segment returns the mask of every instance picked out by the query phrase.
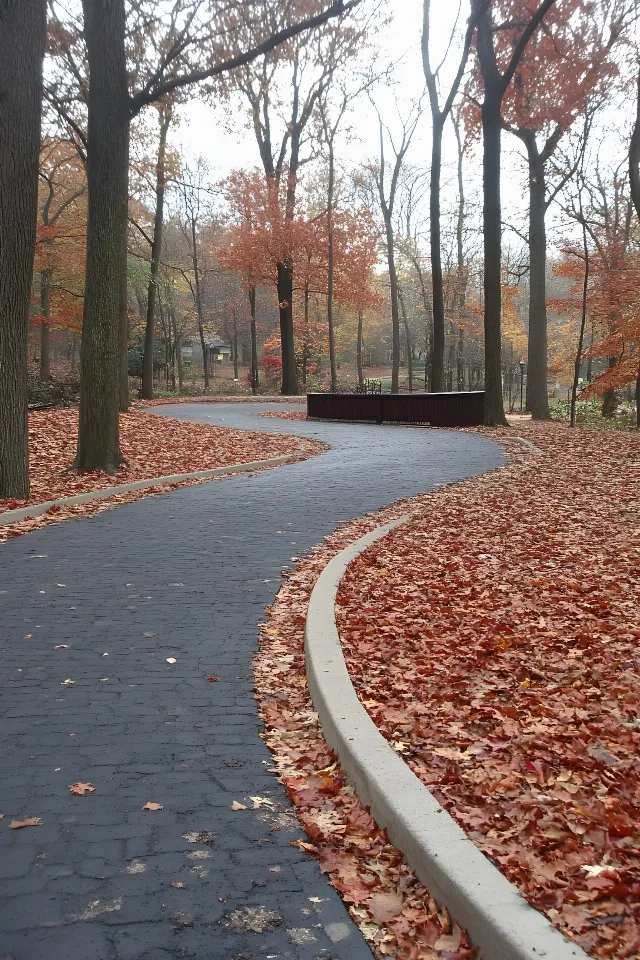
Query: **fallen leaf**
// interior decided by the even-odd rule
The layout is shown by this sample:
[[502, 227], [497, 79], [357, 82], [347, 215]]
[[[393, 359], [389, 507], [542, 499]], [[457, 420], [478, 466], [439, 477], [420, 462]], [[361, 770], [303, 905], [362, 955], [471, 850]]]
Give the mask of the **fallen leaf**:
[[233, 802], [230, 806], [230, 808], [234, 811], [246, 810], [247, 808], [246, 806], [241, 803], [237, 801], [233, 801]]
[[71, 685], [75, 684], [75, 681], [71, 679], [67, 679], [67, 680], [61, 682], [61, 685]]
[[184, 883], [180, 881], [173, 881], [172, 883], [171, 881], [171, 886], [177, 889], [181, 889], [184, 888]]
[[274, 808], [276, 806], [273, 801], [269, 799], [251, 795], [249, 799], [253, 802], [253, 809], [258, 809], [262, 807]]
[[28, 635], [24, 635], [24, 639], [30, 639], [32, 636], [32, 634], [26, 634]]
[[170, 664], [174, 664], [177, 662], [176, 658], [175, 658], [169, 657], [171, 658], [166, 658], [166, 662]]
[[14, 820], [10, 822], [9, 829], [19, 829], [32, 826], [37, 826], [43, 824], [43, 819], [36, 817], [31, 817], [21, 821]]
[[141, 809], [145, 811], [157, 811], [163, 809], [163, 805], [153, 802], [147, 802]]
[[95, 788], [92, 784], [88, 783], [81, 782], [77, 782], [69, 785], [69, 791], [73, 794], [81, 796], [85, 796], [87, 793], [91, 793], [95, 792]]
[[214, 682], [218, 681], [219, 678], [217, 676], [213, 675], [212, 675], [207, 678], [208, 682]]
[[59, 644], [54, 646], [54, 649], [70, 649], [70, 645], [64, 644]]
[[386, 923], [401, 913], [404, 901], [402, 895], [396, 892], [380, 892], [373, 895], [367, 905], [373, 919], [376, 924], [381, 925]]

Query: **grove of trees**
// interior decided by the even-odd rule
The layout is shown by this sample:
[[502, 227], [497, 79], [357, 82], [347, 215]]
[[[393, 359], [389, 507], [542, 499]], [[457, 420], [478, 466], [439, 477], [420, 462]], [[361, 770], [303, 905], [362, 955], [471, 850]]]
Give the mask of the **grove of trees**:
[[[600, 399], [605, 417], [634, 392], [640, 410], [640, 89], [635, 0], [472, 0], [448, 17], [428, 0], [411, 32], [421, 43], [420, 74], [407, 92], [404, 59], [394, 60], [385, 48], [391, 16], [404, 17], [399, 0], [80, 0], [0, 0], [0, 497], [26, 499], [29, 493], [27, 415], [32, 380], [44, 386], [60, 375], [79, 379], [80, 410], [76, 470], [115, 472], [121, 462], [118, 413], [127, 409], [133, 383], [146, 400], [159, 389], [198, 391], [189, 349], [201, 356], [200, 390], [216, 390], [218, 344], [229, 344], [236, 389], [294, 395], [309, 389], [364, 389], [368, 371], [389, 379], [390, 389], [485, 390], [485, 423], [500, 426], [521, 401], [536, 420], [551, 417], [550, 394]], [[179, 133], [191, 100], [207, 104], [213, 122], [232, 129], [246, 147], [247, 162], [229, 175], [219, 176], [206, 157], [178, 150]], [[511, 173], [519, 163], [527, 197], [521, 210], [504, 182], [504, 149]], [[520, 363], [526, 363], [526, 397], [519, 396]], [[364, 154], [359, 139], [365, 126], [374, 132]]]

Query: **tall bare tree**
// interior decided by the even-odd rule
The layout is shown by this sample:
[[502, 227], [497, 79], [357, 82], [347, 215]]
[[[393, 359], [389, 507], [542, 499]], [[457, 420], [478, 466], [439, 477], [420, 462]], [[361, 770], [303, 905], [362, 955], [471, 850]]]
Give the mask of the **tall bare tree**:
[[[378, 162], [374, 170], [377, 192], [384, 225], [387, 259], [389, 275], [392, 322], [392, 373], [391, 392], [397, 394], [399, 387], [400, 350], [400, 315], [398, 278], [395, 253], [394, 212], [399, 179], [406, 156], [423, 111], [423, 103], [422, 98], [413, 104], [406, 118], [400, 118], [400, 140], [394, 138], [384, 123], [378, 110], [380, 154]], [[387, 168], [385, 138], [389, 140], [393, 154], [393, 161], [390, 167], [390, 177], [387, 176]]]
[[441, 243], [441, 207], [440, 203], [442, 162], [442, 145], [444, 126], [454, 104], [465, 70], [475, 29], [479, 18], [488, 9], [490, 0], [480, 0], [471, 14], [465, 34], [457, 70], [442, 109], [438, 89], [439, 75], [451, 46], [457, 25], [457, 19], [442, 60], [436, 67], [432, 65], [430, 49], [431, 25], [431, 0], [424, 0], [423, 13], [422, 53], [423, 68], [430, 102], [432, 118], [432, 143], [430, 197], [430, 235], [433, 300], [433, 332], [432, 391], [441, 392], [444, 388], [445, 311]]

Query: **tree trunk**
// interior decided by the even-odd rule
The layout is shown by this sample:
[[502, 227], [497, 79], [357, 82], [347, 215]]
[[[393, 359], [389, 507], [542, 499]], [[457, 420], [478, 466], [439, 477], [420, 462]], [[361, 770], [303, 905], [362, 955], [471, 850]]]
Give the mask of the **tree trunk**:
[[411, 393], [413, 390], [413, 365], [412, 344], [406, 306], [401, 286], [398, 287], [399, 302], [402, 314], [405, 337], [405, 341], [407, 356], [408, 388]]
[[256, 288], [252, 287], [249, 291], [250, 315], [251, 345], [251, 389], [254, 396], [258, 394], [259, 380], [256, 319]]
[[157, 296], [158, 272], [161, 257], [165, 192], [166, 188], [166, 174], [165, 165], [167, 136], [172, 117], [170, 107], [162, 106], [160, 110], [160, 134], [156, 170], [156, 201], [151, 255], [150, 276], [148, 287], [147, 307], [143, 361], [142, 399], [153, 399], [153, 365], [155, 322], [155, 308]]
[[636, 414], [636, 424], [639, 429], [640, 427], [640, 366], [639, 364], [635, 388]]
[[457, 374], [457, 387], [458, 391], [464, 391], [464, 370], [465, 366], [464, 361], [464, 346], [465, 334], [464, 327], [461, 323], [458, 330], [458, 337], [456, 354]]
[[238, 337], [237, 324], [235, 316], [234, 317], [233, 349], [234, 380], [238, 381], [239, 377], [239, 370], [238, 347]]
[[[583, 345], [587, 319], [588, 295], [588, 290], [590, 267], [589, 249], [586, 225], [582, 217], [583, 248], [584, 256], [584, 270], [582, 300], [581, 321], [578, 343], [574, 365], [574, 372], [571, 395], [570, 410], [570, 426], [575, 428], [576, 412], [576, 401], [578, 384], [582, 362]], [[582, 216], [582, 195], [580, 191], [580, 212]]]
[[397, 272], [396, 272], [393, 228], [390, 219], [385, 218], [385, 227], [390, 287], [392, 322], [392, 372], [391, 393], [397, 393], [399, 389], [400, 343], [399, 307]]
[[0, 0], [0, 349], [0, 498], [29, 498], [27, 367], [28, 357], [28, 320], [36, 234], [42, 88], [42, 71], [46, 26], [46, 0]]
[[293, 323], [293, 281], [292, 268], [288, 263], [277, 263], [277, 288], [279, 307], [282, 366], [282, 395], [297, 396], [298, 390]]
[[483, 217], [484, 239], [484, 334], [485, 356], [485, 416], [484, 421], [486, 425], [506, 425], [502, 391], [501, 333], [501, 221], [500, 178], [501, 123], [500, 116], [500, 102], [486, 90], [482, 114], [484, 157], [484, 180], [483, 184], [484, 206]]
[[630, 144], [629, 155], [629, 166], [630, 188], [632, 200], [638, 217], [640, 217], [640, 72], [639, 70], [637, 80], [636, 115]]
[[333, 137], [328, 137], [329, 161], [327, 203], [328, 247], [328, 276], [327, 299], [327, 310], [331, 389], [332, 394], [337, 391], [337, 372], [335, 344], [333, 301], [335, 261], [333, 218], [335, 182], [335, 167]]
[[191, 216], [192, 263], [194, 272], [195, 294], [195, 303], [198, 322], [198, 328], [203, 358], [204, 391], [208, 392], [210, 385], [208, 354], [208, 348], [205, 341], [203, 309], [200, 286], [199, 265], [196, 224], [195, 217]]
[[528, 130], [525, 142], [528, 151], [529, 173], [529, 242], [530, 264], [528, 355], [526, 405], [534, 420], [547, 420], [551, 418], [548, 395], [548, 366], [546, 288], [546, 229], [545, 225], [546, 197], [545, 165], [538, 152], [535, 142], [535, 135]]
[[40, 273], [40, 307], [42, 315], [46, 320], [41, 321], [40, 330], [40, 379], [45, 381], [50, 379], [50, 347], [49, 324], [45, 321], [50, 319], [51, 315], [50, 302], [51, 278], [51, 273], [49, 269], [45, 268]]
[[359, 311], [358, 317], [357, 334], [356, 359], [358, 382], [360, 388], [364, 390], [364, 383], [363, 360], [362, 352], [363, 344], [363, 312]]
[[128, 352], [130, 327], [129, 323], [128, 302], [128, 238], [127, 221], [125, 223], [122, 241], [122, 255], [120, 279], [120, 305], [119, 328], [119, 412], [127, 412], [129, 408], [129, 361]]
[[121, 290], [124, 239], [127, 227], [129, 118], [125, 48], [125, 19], [124, 0], [83, 0], [84, 26], [90, 73], [88, 108], [88, 152], [87, 165], [88, 199], [87, 246], [81, 366], [80, 408], [77, 465], [79, 471], [102, 470], [112, 475], [122, 461], [118, 424], [121, 329]]
[[440, 203], [443, 124], [433, 116], [432, 153], [430, 187], [430, 240], [433, 298], [433, 348], [431, 386], [432, 392], [442, 392], [444, 385], [445, 318], [443, 278], [441, 258], [441, 218]]
[[169, 310], [170, 320], [173, 326], [174, 338], [174, 343], [176, 355], [176, 359], [178, 376], [178, 389], [181, 394], [183, 388], [183, 371], [181, 347], [181, 336], [178, 331], [174, 307], [170, 305]]

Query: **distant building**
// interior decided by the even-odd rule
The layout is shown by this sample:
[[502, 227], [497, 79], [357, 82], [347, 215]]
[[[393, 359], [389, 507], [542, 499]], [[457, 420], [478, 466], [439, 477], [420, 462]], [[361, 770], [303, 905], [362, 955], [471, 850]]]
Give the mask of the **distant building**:
[[[226, 343], [218, 335], [205, 337], [205, 344], [208, 356], [207, 357], [209, 369], [212, 369], [214, 364], [220, 364], [227, 363], [231, 360], [232, 350], [231, 345]], [[184, 341], [181, 348], [183, 361], [197, 363], [202, 363], [203, 355], [200, 338], [193, 338]]]

